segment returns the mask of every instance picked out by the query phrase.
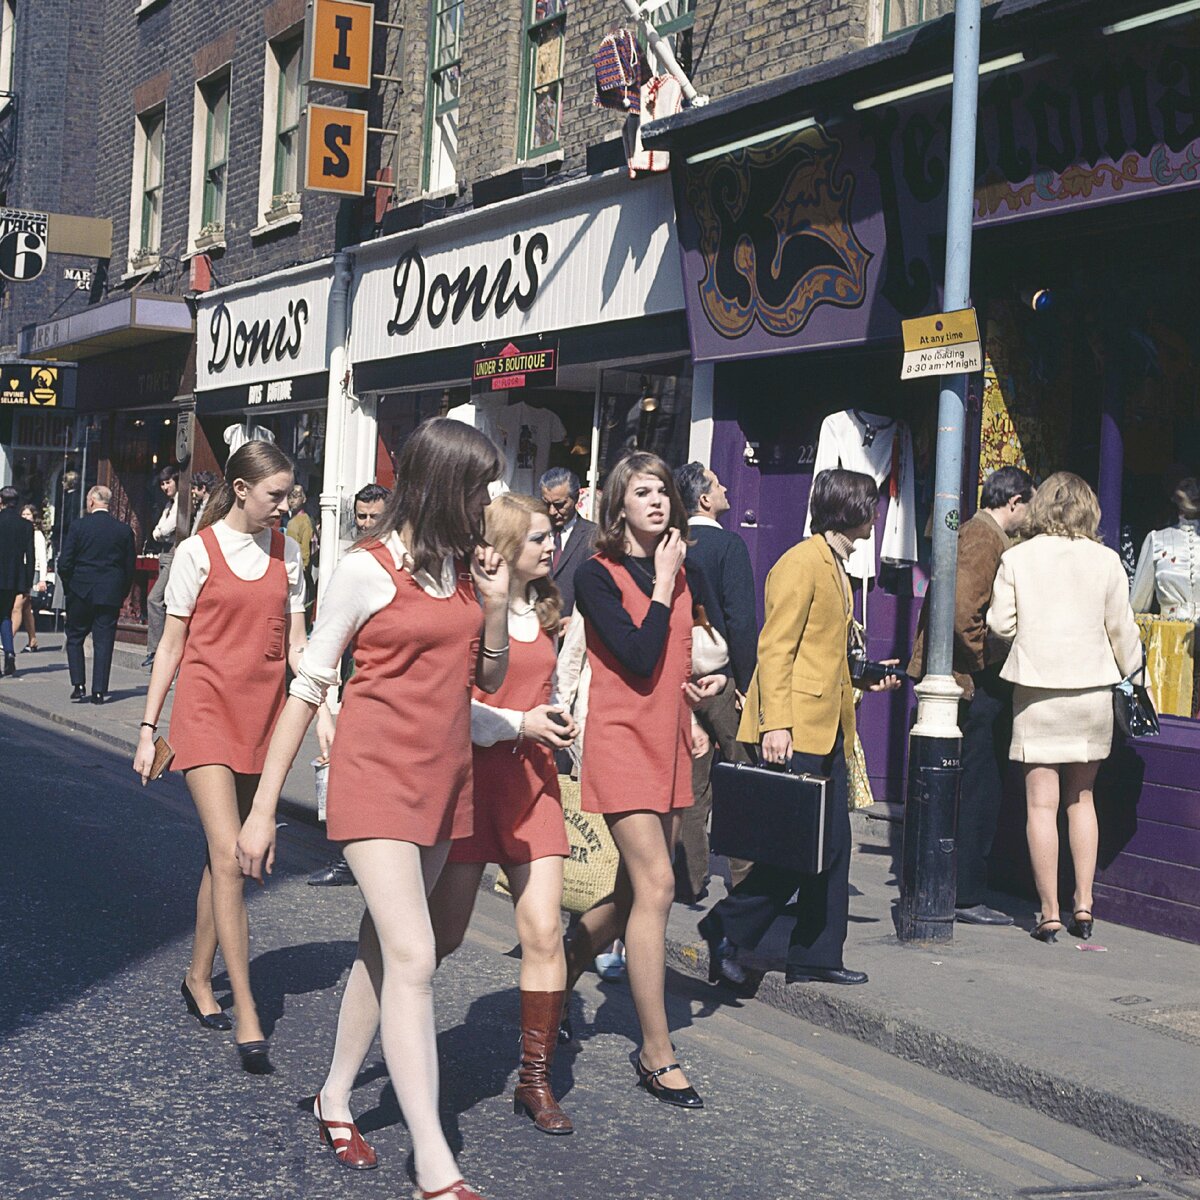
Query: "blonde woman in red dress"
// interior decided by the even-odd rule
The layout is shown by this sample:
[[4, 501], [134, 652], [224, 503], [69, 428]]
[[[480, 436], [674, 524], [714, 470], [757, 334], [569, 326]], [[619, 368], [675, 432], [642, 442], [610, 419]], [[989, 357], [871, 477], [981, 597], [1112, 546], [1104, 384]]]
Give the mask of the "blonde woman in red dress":
[[329, 763], [327, 836], [344, 844], [344, 854], [366, 902], [356, 957], [343, 995], [331, 1069], [313, 1104], [320, 1131], [340, 1165], [354, 1169], [373, 1169], [378, 1161], [352, 1120], [351, 1090], [378, 1028], [388, 1069], [412, 1141], [419, 1200], [482, 1200], [462, 1178], [443, 1132], [438, 1111], [439, 1074], [431, 984], [437, 961], [427, 899], [445, 863], [452, 839], [473, 833], [470, 704], [473, 684], [491, 694], [504, 682], [508, 657], [508, 569], [501, 556], [484, 546], [483, 521], [489, 485], [504, 467], [498, 450], [486, 437], [459, 421], [432, 419], [419, 426], [398, 456], [397, 484], [370, 539], [363, 540], [341, 560], [323, 595], [313, 633], [274, 734], [253, 807], [237, 845], [243, 872], [258, 880], [273, 867], [277, 798], [305, 734], [328, 688], [337, 685], [343, 651], [354, 640], [356, 672], [346, 685]]
[[512, 893], [520, 946], [521, 1061], [513, 1111], [524, 1111], [543, 1133], [561, 1135], [573, 1133], [573, 1125], [552, 1094], [549, 1077], [563, 1003], [566, 968], [561, 935], [563, 860], [569, 854], [554, 752], [569, 747], [577, 729], [555, 696], [556, 642], [560, 622], [558, 590], [549, 578], [553, 554], [552, 529], [547, 505], [534, 497], [509, 493], [493, 499], [486, 513], [487, 540], [509, 564], [510, 590], [508, 614], [509, 670], [502, 687], [490, 697], [476, 688], [472, 704], [475, 792], [475, 829], [472, 837], [453, 843], [448, 863], [429, 901], [440, 961], [460, 946], [471, 917], [485, 865], [494, 862], [504, 867]]
[[641, 1047], [630, 1056], [641, 1086], [656, 1099], [689, 1110], [704, 1106], [676, 1059], [665, 1011], [665, 933], [675, 889], [671, 850], [677, 843], [683, 810], [694, 803], [691, 782], [691, 706], [721, 690], [727, 680], [715, 674], [692, 683], [692, 631], [695, 603], [684, 571], [688, 519], [669, 467], [656, 455], [638, 451], [621, 460], [610, 473], [604, 487], [597, 555], [581, 566], [575, 576], [576, 604], [585, 621], [586, 644], [592, 671], [581, 772], [581, 808], [603, 814], [621, 855], [614, 894], [582, 915], [567, 944], [569, 993], [598, 950], [622, 936], [626, 947], [628, 976], [642, 1033]]
[[145, 783], [152, 768], [157, 721], [178, 668], [168, 740], [174, 749], [173, 769], [182, 771], [204, 828], [208, 852], [199, 890], [192, 960], [180, 989], [189, 1012], [206, 1028], [225, 1031], [233, 1026], [213, 996], [211, 979], [216, 949], [221, 949], [233, 994], [237, 1044], [243, 1069], [262, 1075], [272, 1070], [250, 986], [248, 926], [243, 877], [233, 852], [263, 768], [268, 740], [285, 700], [285, 667], [296, 670], [305, 642], [303, 613], [304, 585], [299, 546], [280, 531], [293, 478], [292, 462], [273, 444], [255, 440], [229, 457], [225, 480], [210, 498], [199, 532], [178, 546], [165, 598], [167, 614], [146, 697], [134, 767]]

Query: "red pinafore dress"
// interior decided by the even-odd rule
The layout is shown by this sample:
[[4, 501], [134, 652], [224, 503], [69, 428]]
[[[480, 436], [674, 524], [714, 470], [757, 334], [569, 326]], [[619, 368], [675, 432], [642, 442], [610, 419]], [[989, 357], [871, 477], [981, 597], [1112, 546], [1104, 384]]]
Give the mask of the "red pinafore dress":
[[224, 765], [236, 773], [254, 775], [262, 772], [272, 730], [285, 702], [286, 631], [289, 584], [284, 555], [284, 534], [272, 530], [268, 567], [262, 578], [248, 582], [235, 575], [226, 561], [212, 526], [199, 533], [209, 558], [209, 570], [196, 601], [177, 678], [168, 738], [175, 752], [172, 769], [182, 771], [202, 765]]
[[[473, 768], [475, 781], [475, 828], [472, 837], [453, 843], [448, 861], [460, 863], [496, 863], [507, 866], [529, 863], [539, 858], [570, 855], [553, 750], [544, 745], [524, 739], [520, 744], [504, 741], [490, 746], [473, 748]], [[490, 706], [525, 712], [550, 701], [552, 677], [557, 661], [553, 642], [549, 635], [541, 634], [531, 644], [510, 637], [510, 661], [503, 685], [491, 696], [475, 688], [474, 699]]]
[[[647, 679], [628, 672], [613, 655], [591, 623], [585, 620], [585, 639], [592, 670], [581, 774], [581, 810], [610, 814], [634, 811], [668, 812], [694, 805], [691, 777], [691, 719], [682, 688], [692, 672], [692, 597], [683, 570], [677, 575], [665, 648], [652, 676]], [[596, 556], [618, 585], [625, 610], [639, 627], [645, 620], [651, 603], [624, 566]]]
[[360, 552], [372, 554], [393, 580], [396, 596], [361, 627], [355, 638], [355, 673], [347, 684], [331, 754], [327, 798], [327, 834], [331, 840], [390, 839], [426, 846], [471, 835], [473, 825], [470, 702], [483, 620], [470, 572], [460, 563], [456, 590], [447, 598], [430, 597], [407, 569], [397, 568], [389, 548], [379, 545]]

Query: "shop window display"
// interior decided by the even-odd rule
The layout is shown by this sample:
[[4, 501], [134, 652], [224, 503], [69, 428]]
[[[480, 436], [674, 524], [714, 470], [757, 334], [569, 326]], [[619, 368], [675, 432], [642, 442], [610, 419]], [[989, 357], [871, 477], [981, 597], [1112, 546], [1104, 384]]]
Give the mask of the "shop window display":
[[678, 362], [604, 370], [601, 375], [599, 426], [599, 475], [601, 482], [616, 462], [633, 450], [644, 450], [657, 454], [673, 468], [683, 465], [688, 459], [691, 413], [692, 377], [690, 363]]

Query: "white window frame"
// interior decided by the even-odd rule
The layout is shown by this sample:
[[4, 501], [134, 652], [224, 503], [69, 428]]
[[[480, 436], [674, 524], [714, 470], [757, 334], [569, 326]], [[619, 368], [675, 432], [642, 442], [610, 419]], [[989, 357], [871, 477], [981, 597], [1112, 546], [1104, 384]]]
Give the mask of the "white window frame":
[[[196, 244], [204, 224], [203, 218], [209, 109], [205, 91], [223, 80], [228, 87], [230, 129], [232, 125], [234, 90], [231, 64], [227, 63], [195, 83], [193, 91], [193, 124], [188, 235], [188, 252], [185, 256], [226, 249], [226, 235], [201, 247]], [[225, 226], [227, 230], [229, 194], [229, 174], [233, 144], [230, 136], [226, 149], [226, 199]]]
[[[167, 107], [165, 102], [135, 115], [133, 166], [132, 170], [127, 263], [127, 273], [140, 275], [157, 268], [162, 245], [163, 201], [165, 194], [165, 163]], [[142, 233], [149, 138], [147, 128], [150, 121], [161, 120], [163, 147], [162, 160], [163, 168], [159, 186], [160, 200], [158, 245], [147, 248], [153, 253], [138, 259], [138, 252], [143, 248]]]
[[[0, 0], [0, 92], [12, 93], [13, 87], [16, 35], [16, 19], [15, 0]], [[0, 115], [7, 110], [11, 103], [10, 96], [0, 96]]]
[[[295, 48], [298, 71], [298, 110], [303, 111], [303, 24], [298, 24], [267, 43], [265, 49], [262, 134], [257, 211], [259, 224], [251, 232], [251, 237], [299, 224], [302, 218], [299, 199], [293, 205], [295, 212], [274, 210], [277, 143], [279, 128], [279, 98], [281, 71], [280, 52], [286, 48]], [[298, 129], [296, 196], [302, 196], [302, 181], [299, 176], [301, 153], [299, 142], [301, 125]]]

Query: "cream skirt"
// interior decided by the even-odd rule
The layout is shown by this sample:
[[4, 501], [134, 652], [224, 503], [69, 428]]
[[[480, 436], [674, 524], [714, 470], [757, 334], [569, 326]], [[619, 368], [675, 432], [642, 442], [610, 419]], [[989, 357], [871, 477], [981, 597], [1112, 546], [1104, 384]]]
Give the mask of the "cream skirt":
[[1088, 689], [1044, 689], [1016, 684], [1014, 688], [1014, 716], [1010, 758], [1015, 761], [1036, 764], [1052, 764], [1102, 761], [1111, 753], [1113, 727], [1112, 686]]

